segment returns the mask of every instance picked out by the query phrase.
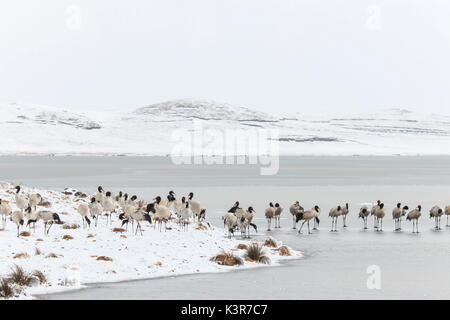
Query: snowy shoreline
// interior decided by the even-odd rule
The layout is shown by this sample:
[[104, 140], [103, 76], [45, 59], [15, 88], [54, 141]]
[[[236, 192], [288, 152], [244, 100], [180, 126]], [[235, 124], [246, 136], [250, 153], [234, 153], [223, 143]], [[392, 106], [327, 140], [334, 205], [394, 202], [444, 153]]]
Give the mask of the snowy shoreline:
[[[142, 223], [143, 235], [131, 233], [131, 224], [128, 231], [113, 232], [114, 228], [120, 227], [121, 221], [115, 216], [111, 225], [107, 225], [106, 218], [100, 218], [96, 228], [92, 222], [90, 229], [83, 228], [81, 218], [76, 209], [79, 204], [87, 201], [88, 197], [82, 198], [69, 191], [61, 191], [45, 190], [23, 187], [23, 191], [28, 194], [35, 193], [41, 194], [44, 200], [51, 202], [51, 208], [40, 207], [36, 210], [48, 210], [58, 213], [64, 224], [52, 226], [49, 235], [44, 235], [43, 224], [40, 220], [36, 225], [36, 231], [24, 226], [20, 231], [28, 231], [30, 235], [17, 238], [16, 225], [8, 219], [5, 229], [0, 231], [1, 244], [0, 269], [0, 278], [5, 278], [16, 264], [27, 272], [42, 271], [47, 278], [46, 284], [24, 287], [22, 293], [14, 299], [32, 299], [34, 295], [40, 295], [84, 288], [86, 284], [96, 284], [137, 280], [202, 273], [215, 273], [266, 266], [255, 262], [248, 261], [244, 258], [245, 250], [237, 249], [238, 244], [250, 245], [254, 240], [227, 239], [223, 230], [203, 223], [201, 228], [198, 224], [189, 225], [189, 231], [184, 231], [174, 222], [170, 222], [166, 231], [160, 232], [151, 225]], [[281, 256], [277, 250], [282, 244], [277, 242], [277, 248], [263, 247], [271, 262], [269, 266], [278, 266], [282, 260], [302, 258], [302, 253], [290, 249], [291, 256]], [[243, 266], [223, 266], [209, 260], [222, 251], [230, 252], [242, 258]], [[14, 198], [14, 186], [7, 183], [0, 183], [0, 198], [9, 202], [12, 209], [16, 210]]]

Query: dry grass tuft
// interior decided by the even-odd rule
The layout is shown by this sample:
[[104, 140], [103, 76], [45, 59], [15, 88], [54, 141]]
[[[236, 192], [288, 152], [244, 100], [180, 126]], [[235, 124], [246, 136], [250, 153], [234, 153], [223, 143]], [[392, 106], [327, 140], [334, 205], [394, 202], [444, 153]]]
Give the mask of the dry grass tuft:
[[126, 235], [122, 235], [119, 237], [123, 238], [127, 238], [127, 236]]
[[84, 193], [79, 191], [74, 194], [76, 197], [85, 198], [88, 196]]
[[29, 237], [31, 235], [30, 232], [26, 231], [24, 231], [20, 233], [20, 236], [25, 237]]
[[40, 206], [44, 206], [42, 207], [48, 208], [52, 206], [51, 202], [47, 201], [41, 201], [42, 202], [38, 205]]
[[87, 238], [92, 238], [95, 236], [92, 234], [88, 234]]
[[10, 275], [9, 273], [8, 278], [11, 282], [20, 286], [31, 286], [36, 279], [35, 279], [33, 275], [27, 272], [21, 267], [17, 265], [15, 265], [11, 270]]
[[162, 267], [163, 266], [162, 262], [159, 261], [155, 263], [155, 266]]
[[41, 251], [38, 247], [35, 247], [35, 255], [41, 255], [42, 252]]
[[6, 231], [5, 230], [4, 228], [0, 228], [0, 232], [2, 231]]
[[282, 256], [291, 256], [291, 253], [288, 247], [286, 246], [281, 246], [279, 249], [279, 255]]
[[230, 266], [238, 265], [242, 265], [243, 263], [242, 259], [232, 253], [228, 253], [224, 251], [222, 251], [222, 252], [211, 258], [210, 261], [215, 262], [221, 265]]
[[269, 258], [264, 251], [263, 246], [262, 246], [257, 243], [252, 243], [248, 248], [245, 256], [247, 261], [255, 262], [260, 263], [267, 264], [271, 263]]
[[114, 227], [113, 232], [118, 233], [122, 233], [126, 231], [126, 229], [122, 228], [115, 228]]
[[69, 215], [68, 212], [62, 211], [64, 212], [60, 212], [60, 215]]
[[44, 241], [43, 239], [39, 238], [35, 240], [41, 242]]
[[15, 255], [14, 254], [13, 259], [16, 259], [29, 258], [29, 254], [27, 253], [19, 253]]
[[34, 270], [32, 274], [39, 282], [40, 284], [44, 284], [47, 283], [47, 278], [45, 274], [42, 271], [38, 270]]
[[100, 261], [113, 261], [113, 259], [109, 257], [105, 256], [100, 256], [95, 260]]
[[199, 230], [205, 230], [209, 229], [204, 225], [205, 224], [199, 223], [197, 227], [194, 229]]
[[80, 225], [76, 224], [64, 224], [62, 228], [67, 230], [68, 229], [76, 229], [80, 228]]
[[269, 237], [269, 238], [265, 240], [264, 245], [264, 246], [268, 247], [277, 248], [278, 245], [277, 244], [275, 240], [271, 237]]
[[50, 253], [45, 257], [48, 258], [57, 258], [60, 256], [54, 253]]
[[57, 222], [59, 221], [54, 221], [55, 224], [59, 225], [63, 225], [65, 223], [63, 221]]
[[75, 238], [70, 235], [64, 235], [62, 239], [67, 240], [71, 240]]
[[238, 244], [237, 249], [242, 250], [247, 250], [248, 248], [249, 247], [245, 244]]
[[7, 299], [12, 297], [15, 295], [15, 291], [13, 287], [11, 285], [9, 280], [4, 278], [0, 279], [0, 298], [2, 298]]

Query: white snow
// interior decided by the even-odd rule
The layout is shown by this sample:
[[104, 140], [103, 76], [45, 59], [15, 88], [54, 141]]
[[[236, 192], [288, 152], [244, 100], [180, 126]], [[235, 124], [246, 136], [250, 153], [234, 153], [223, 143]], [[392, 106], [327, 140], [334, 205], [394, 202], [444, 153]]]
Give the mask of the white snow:
[[[24, 226], [20, 231], [30, 231], [31, 236], [17, 238], [16, 225], [8, 219], [5, 229], [0, 231], [0, 277], [6, 276], [15, 264], [30, 272], [40, 269], [48, 278], [48, 284], [26, 288], [19, 299], [31, 299], [32, 295], [80, 288], [87, 283], [109, 282], [207, 272], [224, 272], [244, 268], [252, 268], [264, 265], [245, 261], [243, 265], [238, 267], [220, 266], [209, 259], [223, 250], [243, 256], [245, 251], [235, 249], [239, 243], [249, 244], [255, 240], [228, 239], [221, 228], [209, 227], [205, 230], [196, 230], [197, 224], [189, 225], [189, 231], [184, 231], [173, 221], [167, 225], [172, 229], [162, 232], [147, 223], [142, 223], [143, 235], [135, 235], [131, 230], [131, 223], [128, 232], [116, 233], [111, 230], [120, 226], [120, 220], [115, 216], [111, 225], [107, 224], [105, 218], [99, 220], [97, 228], [93, 223], [90, 228], [83, 228], [80, 215], [76, 211], [76, 207], [85, 200], [75, 196], [64, 194], [60, 191], [45, 190], [23, 187], [23, 191], [28, 194], [38, 193], [53, 204], [49, 209], [38, 207], [38, 210], [50, 210], [59, 214], [62, 221], [66, 224], [77, 224], [81, 227], [77, 229], [63, 229], [63, 225], [53, 225], [48, 236], [44, 234], [44, 228], [41, 220], [37, 223], [35, 232]], [[271, 266], [277, 266], [282, 260], [300, 258], [302, 254], [291, 249], [292, 257], [280, 256], [276, 250], [264, 248], [271, 260]], [[13, 185], [6, 183], [0, 183], [0, 199], [9, 201], [11, 207], [15, 210]], [[111, 257], [114, 261], [96, 261], [99, 256]], [[28, 258], [13, 258], [18, 253], [28, 253]], [[64, 235], [71, 235], [73, 240], [63, 240]], [[57, 257], [48, 257], [54, 253]], [[41, 252], [36, 255], [36, 248]]]
[[9, 103], [0, 103], [0, 124], [3, 132], [0, 142], [0, 154], [119, 155], [170, 155], [175, 143], [171, 140], [173, 132], [181, 128], [190, 131], [194, 130], [193, 120], [201, 120], [204, 127], [223, 131], [227, 129], [278, 129], [280, 140], [280, 155], [450, 155], [450, 116], [443, 115], [414, 113], [404, 109], [388, 109], [378, 112], [326, 114], [313, 115], [299, 114], [280, 116], [256, 111], [251, 109], [212, 101], [187, 99], [166, 102], [136, 109], [116, 111], [101, 110], [78, 112], [57, 108]]

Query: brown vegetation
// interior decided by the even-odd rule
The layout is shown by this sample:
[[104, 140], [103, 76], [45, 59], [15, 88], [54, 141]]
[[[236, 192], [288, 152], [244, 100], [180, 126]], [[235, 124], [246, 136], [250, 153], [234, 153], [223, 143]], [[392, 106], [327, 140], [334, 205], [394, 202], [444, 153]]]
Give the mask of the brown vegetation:
[[217, 263], [221, 265], [230, 266], [238, 265], [242, 265], [243, 263], [242, 259], [232, 253], [228, 253], [224, 251], [223, 251], [210, 259], [209, 260]]
[[286, 246], [281, 246], [279, 249], [279, 255], [282, 256], [291, 256], [291, 253], [288, 247]]
[[113, 261], [113, 259], [109, 257], [105, 256], [100, 256], [95, 260], [102, 261]]
[[264, 246], [269, 247], [276, 248], [277, 246], [277, 245], [276, 241], [272, 238], [271, 237], [267, 239], [266, 239], [264, 243]]
[[266, 264], [270, 263], [270, 259], [269, 258], [265, 253], [263, 247], [257, 243], [252, 243], [248, 248], [245, 257], [246, 257], [246, 261], [254, 262]]
[[248, 248], [249, 247], [245, 244], [238, 244], [237, 249], [242, 250], [247, 250]]

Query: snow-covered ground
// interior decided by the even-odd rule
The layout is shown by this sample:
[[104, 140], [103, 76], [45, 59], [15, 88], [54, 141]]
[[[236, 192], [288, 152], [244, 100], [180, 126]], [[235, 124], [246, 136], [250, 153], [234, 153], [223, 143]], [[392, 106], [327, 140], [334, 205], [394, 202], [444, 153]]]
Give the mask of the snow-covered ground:
[[[64, 224], [52, 226], [48, 235], [44, 235], [43, 221], [38, 221], [35, 232], [24, 226], [20, 231], [30, 231], [30, 236], [17, 237], [16, 225], [8, 219], [6, 228], [0, 230], [0, 278], [6, 276], [14, 265], [18, 265], [28, 272], [40, 269], [48, 278], [48, 284], [24, 288], [23, 294], [17, 297], [23, 299], [32, 298], [32, 295], [80, 288], [87, 283], [110, 282], [197, 273], [225, 272], [243, 268], [253, 268], [263, 265], [244, 260], [244, 265], [235, 267], [221, 266], [209, 259], [223, 250], [243, 257], [246, 250], [237, 250], [237, 244], [251, 244], [253, 240], [228, 239], [221, 228], [215, 228], [207, 223], [203, 223], [204, 228], [198, 229], [198, 224], [191, 224], [188, 231], [184, 231], [174, 222], [168, 223], [168, 230], [160, 232], [146, 222], [142, 224], [143, 236], [132, 233], [130, 224], [128, 232], [113, 232], [113, 228], [120, 227], [120, 222], [116, 216], [110, 226], [105, 218], [100, 218], [96, 228], [93, 222], [90, 228], [83, 228], [81, 218], [76, 209], [78, 205], [88, 199], [54, 190], [42, 190], [23, 187], [23, 191], [28, 194], [39, 193], [46, 200], [51, 202], [51, 208], [38, 207], [38, 210], [49, 210], [58, 213]], [[277, 265], [281, 260], [301, 258], [301, 253], [290, 249], [292, 256], [281, 256], [274, 248], [265, 247], [265, 251], [271, 260], [271, 266]], [[0, 198], [9, 202], [12, 208], [16, 211], [13, 185], [6, 183], [0, 183]], [[64, 225], [78, 224], [80, 227], [76, 229], [64, 229]], [[111, 258], [111, 261], [96, 260], [101, 256]], [[67, 234], [74, 239], [63, 239]], [[278, 248], [283, 244], [278, 243]]]
[[172, 139], [174, 131], [182, 129], [192, 132], [196, 130], [192, 120], [201, 120], [203, 127], [223, 131], [230, 129], [279, 129], [280, 155], [450, 155], [450, 116], [433, 114], [419, 114], [403, 109], [387, 109], [379, 112], [322, 114], [318, 115], [298, 114], [280, 116], [212, 101], [187, 99], [171, 101], [135, 109], [115, 111], [70, 111], [58, 108], [10, 103], [0, 103], [0, 124], [3, 134], [0, 143], [0, 154], [47, 154], [134, 155], [171, 155], [176, 142]]

